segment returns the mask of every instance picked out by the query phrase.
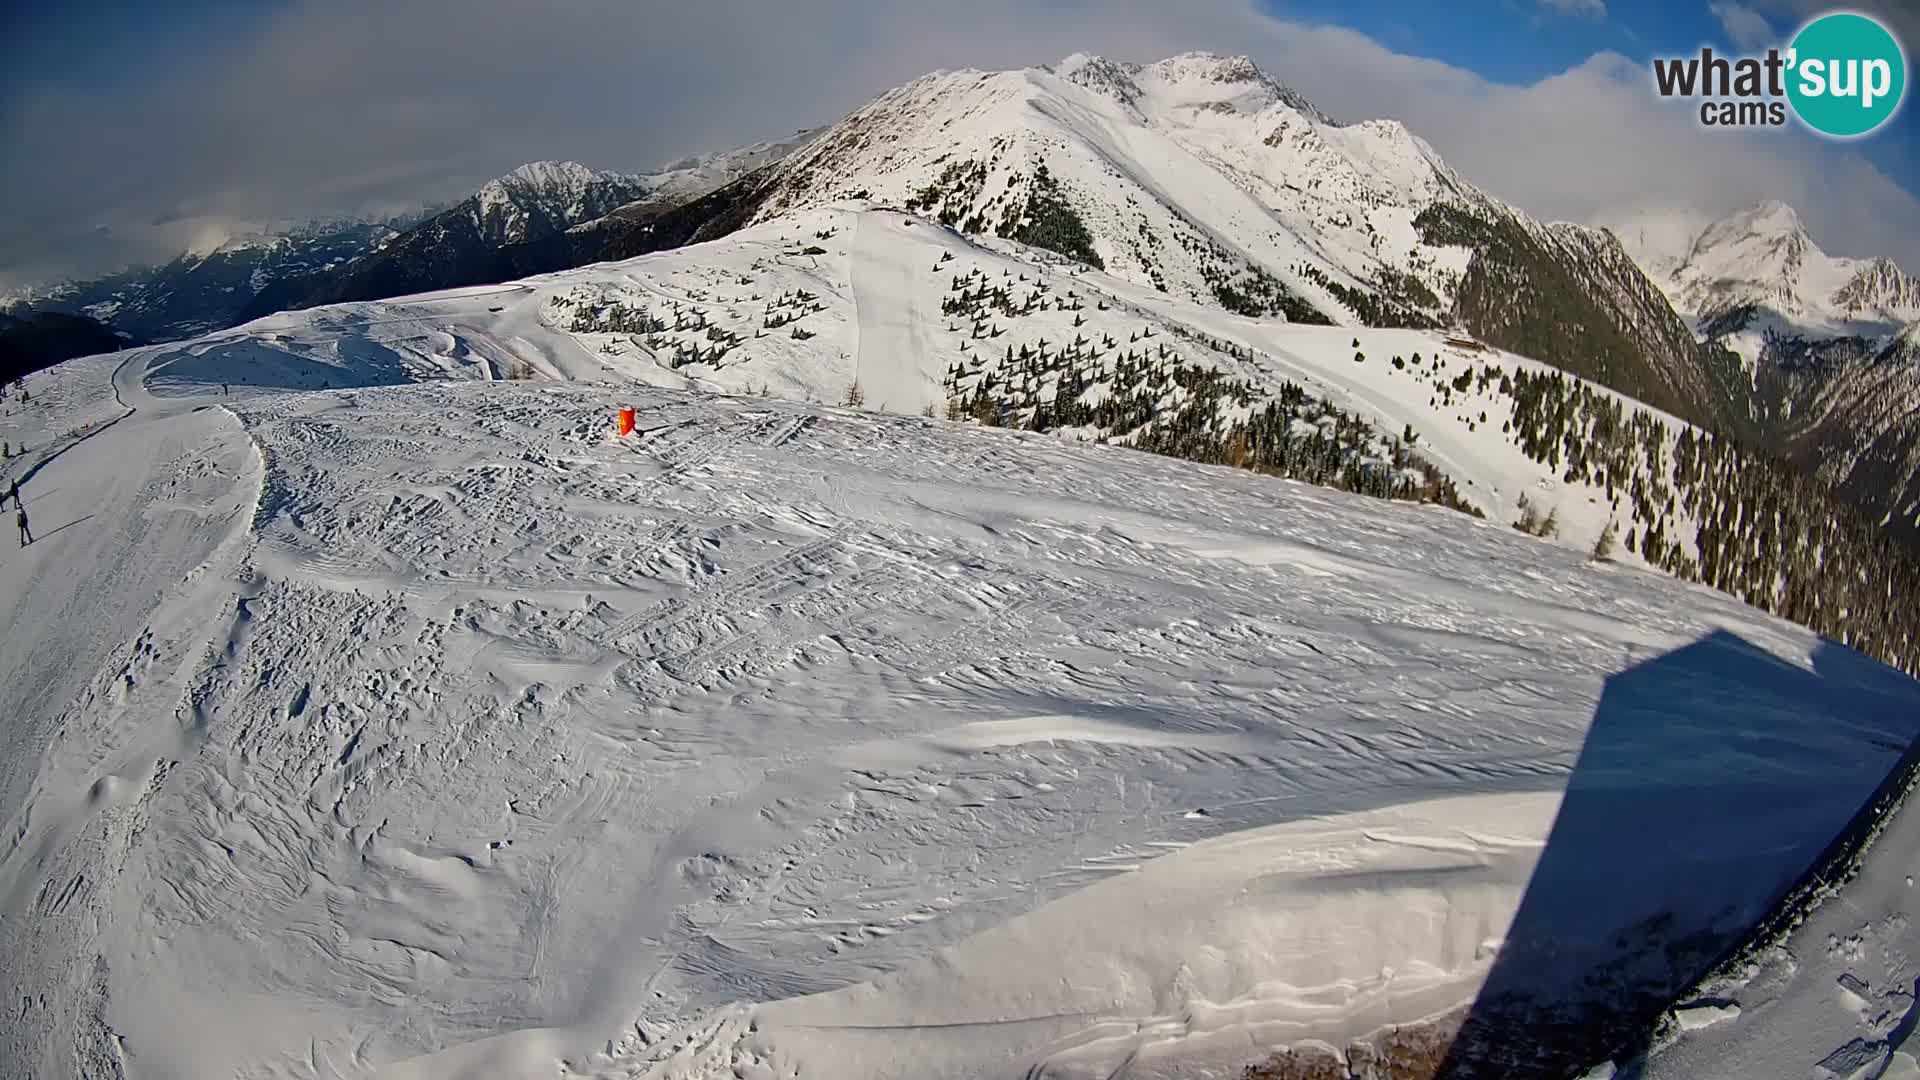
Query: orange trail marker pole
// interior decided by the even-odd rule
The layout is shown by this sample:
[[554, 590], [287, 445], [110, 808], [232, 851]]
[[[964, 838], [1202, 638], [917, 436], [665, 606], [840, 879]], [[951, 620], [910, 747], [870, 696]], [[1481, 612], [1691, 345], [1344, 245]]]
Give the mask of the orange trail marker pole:
[[618, 436], [625, 436], [633, 432], [635, 425], [635, 410], [630, 407], [623, 407], [618, 410], [616, 427]]

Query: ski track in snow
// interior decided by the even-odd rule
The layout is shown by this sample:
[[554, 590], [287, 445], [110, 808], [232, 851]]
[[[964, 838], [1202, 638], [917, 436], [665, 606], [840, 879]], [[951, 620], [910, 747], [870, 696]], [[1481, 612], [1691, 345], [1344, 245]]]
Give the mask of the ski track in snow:
[[[199, 734], [176, 710], [180, 694], [204, 656], [203, 610], [218, 603], [257, 491], [260, 462], [232, 414], [203, 402], [152, 409], [138, 385], [142, 356], [72, 364], [72, 379], [44, 380], [59, 430], [74, 414], [95, 417], [89, 436], [47, 443], [58, 452], [30, 457], [25, 494], [37, 541], [8, 559], [0, 675], [12, 714], [6, 765], [0, 772], [0, 813], [8, 825], [0, 849], [1, 938], [20, 978], [39, 970], [38, 992], [23, 993], [3, 1051], [13, 1068], [34, 1075], [106, 1075], [118, 1066], [102, 1007], [108, 968], [104, 959], [89, 962], [88, 926], [113, 904], [113, 882], [145, 822], [145, 806], [172, 760], [189, 754]], [[79, 1066], [40, 1055], [32, 1044], [51, 1029], [63, 1031]], [[86, 408], [60, 408], [68, 393], [91, 402]]]
[[[902, 358], [930, 356], [933, 351], [925, 340], [926, 327], [939, 315], [922, 310], [924, 299], [919, 291], [909, 291], [904, 298], [895, 295], [895, 284], [925, 270], [910, 264], [925, 248], [898, 243], [897, 226], [876, 217], [860, 216], [851, 223], [851, 291], [857, 323], [856, 375], [867, 401], [878, 411], [908, 412], [943, 395], [938, 380]], [[873, 235], [884, 228], [885, 236]]]
[[[758, 400], [571, 384], [400, 383], [472, 370], [451, 345], [442, 363], [360, 338], [261, 346], [244, 336], [140, 351], [109, 384], [97, 359], [34, 378], [51, 416], [106, 415], [116, 386], [135, 413], [49, 463], [26, 489], [37, 526], [95, 514], [0, 563], [8, 607], [0, 686], [18, 710], [2, 805], [0, 948], [15, 1006], [0, 1075], [344, 1076], [580, 1075], [693, 1077], [849, 1076], [1107, 1075], [1119, 1062], [1244, 1061], [1266, 1040], [1347, 1037], [1467, 999], [1517, 902], [1608, 677], [1723, 628], [1804, 670], [1813, 636], [1720, 596], [1518, 536], [1504, 525], [1055, 438]], [[1792, 876], [1886, 772], [1911, 717], [1766, 715], [1799, 742], [1778, 813], [1727, 833], [1711, 908]], [[904, 332], [855, 281], [861, 369], [870, 401], [896, 392], [877, 372]], [[1692, 766], [1730, 777], [1753, 769], [1752, 747], [1734, 743]], [[239, 371], [274, 379], [221, 406], [208, 386]], [[613, 406], [637, 405], [636, 435], [610, 438]], [[577, 374], [589, 357], [551, 344], [542, 362]], [[511, 354], [512, 326], [459, 338]]]

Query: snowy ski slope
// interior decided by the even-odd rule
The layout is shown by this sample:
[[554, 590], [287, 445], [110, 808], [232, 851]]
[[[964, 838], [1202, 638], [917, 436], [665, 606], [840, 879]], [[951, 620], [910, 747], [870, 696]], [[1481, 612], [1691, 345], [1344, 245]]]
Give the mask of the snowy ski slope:
[[[797, 213], [714, 242], [507, 284], [277, 315], [187, 344], [159, 379], [212, 379], [209, 366], [241, 364], [262, 374], [237, 378], [296, 388], [319, 388], [347, 378], [346, 369], [379, 371], [382, 380], [428, 377], [599, 378], [609, 372], [653, 385], [837, 404], [859, 382], [870, 410], [945, 415], [948, 369], [977, 360], [998, 371], [1007, 350], [1086, 339], [1144, 351], [1166, 345], [1186, 359], [1275, 390], [1286, 382], [1367, 419], [1383, 434], [1417, 433], [1417, 449], [1455, 480], [1467, 501], [1497, 521], [1513, 521], [1521, 495], [1561, 514], [1563, 543], [1585, 551], [1622, 506], [1598, 486], [1572, 481], [1522, 453], [1501, 431], [1513, 402], [1475, 385], [1437, 406], [1437, 386], [1469, 371], [1553, 371], [1544, 364], [1494, 350], [1462, 349], [1438, 332], [1307, 326], [1237, 316], [1002, 241], [989, 248], [919, 217], [856, 203]], [[941, 314], [956, 279], [965, 274], [1053, 301], [1077, 297], [1077, 310], [1045, 307], [1016, 319], [991, 319], [992, 337], [975, 337], [969, 321]], [[699, 318], [703, 323], [653, 334], [584, 329], [596, 313], [619, 309], [667, 321]], [[675, 359], [685, 349], [713, 350], [722, 330], [741, 339], [716, 361]], [[1672, 532], [1689, 544], [1694, 530], [1681, 511]], [[1676, 438], [1683, 423], [1658, 413]]]
[[[935, 367], [911, 320], [875, 316], [915, 300], [879, 258], [872, 278], [760, 234], [735, 244], [489, 290], [277, 317], [216, 338], [76, 362], [37, 376], [0, 423], [35, 447], [25, 491], [41, 541], [0, 561], [7, 606], [0, 686], [15, 712], [0, 782], [0, 949], [13, 1012], [0, 1053], [4, 1075], [897, 1077], [1232, 1075], [1277, 1045], [1348, 1046], [1515, 993], [1503, 962], [1548, 946], [1640, 991], [1699, 960], [1637, 952], [1672, 938], [1724, 945], [1804, 868], [1911, 740], [1920, 709], [1909, 682], [1718, 594], [1519, 536], [1503, 524], [1051, 437], [763, 398], [688, 393], [645, 381], [830, 390], [854, 374], [903, 395]], [[820, 336], [709, 374], [672, 371], [551, 328], [551, 296], [588, 285], [690, 296], [717, 251], [836, 299], [810, 316]], [[872, 214], [824, 242], [961, 244], [925, 225]], [[1285, 342], [1287, 363], [1341, 372], [1304, 338]], [[575, 381], [485, 382], [510, 364]], [[611, 437], [618, 404], [639, 409], [635, 436]]]

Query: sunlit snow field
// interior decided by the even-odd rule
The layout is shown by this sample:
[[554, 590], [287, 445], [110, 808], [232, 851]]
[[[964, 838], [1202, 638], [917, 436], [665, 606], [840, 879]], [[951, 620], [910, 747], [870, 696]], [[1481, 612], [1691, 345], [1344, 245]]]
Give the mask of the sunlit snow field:
[[[1389, 503], [1129, 451], [924, 419], [626, 383], [410, 381], [476, 371], [494, 348], [560, 375], [593, 375], [593, 353], [513, 309], [523, 332], [450, 333], [452, 305], [506, 305], [479, 294], [445, 300], [432, 347], [406, 352], [360, 308], [313, 313], [200, 342], [76, 362], [32, 378], [33, 408], [9, 402], [0, 426], [35, 449], [15, 463], [40, 542], [0, 558], [0, 698], [11, 712], [0, 780], [0, 956], [12, 1003], [0, 1060], [6, 1075], [876, 1077], [1233, 1075], [1273, 1045], [1354, 1040], [1506, 994], [1561, 1000], [1589, 970], [1637, 993], [1695, 974], [1798, 875], [1880, 781], [1920, 726], [1912, 683], [1727, 597], [1441, 509]], [[637, 408], [638, 431], [613, 437], [618, 405]]]

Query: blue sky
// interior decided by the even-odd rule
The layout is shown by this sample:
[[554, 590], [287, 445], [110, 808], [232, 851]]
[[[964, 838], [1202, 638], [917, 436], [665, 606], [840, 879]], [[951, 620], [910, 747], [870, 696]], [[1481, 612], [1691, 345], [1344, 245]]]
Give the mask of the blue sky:
[[10, 92], [53, 85], [81, 88], [92, 87], [108, 92], [135, 86], [185, 55], [211, 60], [243, 40], [287, 6], [277, 0], [173, 0], [167, 4], [132, 0], [72, 0], [71, 4], [12, 0], [0, 14], [0, 87]]
[[[454, 198], [530, 159], [571, 158], [595, 167], [635, 170], [832, 121], [876, 94], [935, 68], [1005, 68], [1047, 63], [1079, 50], [1144, 61], [1191, 49], [1246, 54], [1337, 117], [1402, 119], [1476, 184], [1543, 217], [1582, 221], [1651, 201], [1716, 215], [1763, 197], [1794, 203], [1820, 243], [1839, 254], [1889, 254], [1920, 271], [1920, 111], [1910, 105], [1894, 127], [1856, 144], [1830, 144], [1797, 128], [1731, 135], [1702, 132], [1688, 111], [1651, 94], [1648, 59], [1731, 42], [1728, 16], [1765, 20], [1783, 37], [1824, 5], [1818, 0], [708, 0], [557, 0], [543, 5], [517, 0], [15, 0], [0, 7], [0, 199], [12, 212], [0, 239], [0, 287], [162, 258], [246, 229], [317, 216], [391, 212]], [[1855, 7], [1886, 14], [1920, 52], [1920, 1], [1856, 0]]]
[[[1743, 54], [1706, 0], [1604, 0], [1604, 14], [1582, 15], [1536, 0], [1447, 0], [1443, 2], [1384, 2], [1369, 0], [1266, 0], [1265, 6], [1279, 15], [1349, 26], [1400, 52], [1446, 61], [1503, 84], [1528, 85], [1576, 67], [1598, 52], [1613, 50], [1645, 66], [1656, 56], [1691, 55], [1703, 45]], [[1857, 144], [1857, 150], [1912, 191], [1920, 187], [1920, 108], [1905, 107], [1892, 124]], [[1784, 45], [1805, 19], [1783, 3], [1767, 10], [1734, 4], [1768, 21]], [[1874, 13], [1874, 3], [1830, 6]], [[1920, 40], [1903, 42], [1912, 56], [1920, 58]], [[1781, 137], [1808, 139], [1815, 137], [1795, 129]], [[1920, 12], [1920, 0], [1912, 0], [1908, 10]]]

